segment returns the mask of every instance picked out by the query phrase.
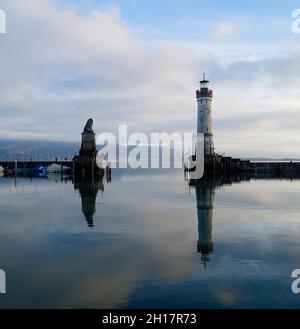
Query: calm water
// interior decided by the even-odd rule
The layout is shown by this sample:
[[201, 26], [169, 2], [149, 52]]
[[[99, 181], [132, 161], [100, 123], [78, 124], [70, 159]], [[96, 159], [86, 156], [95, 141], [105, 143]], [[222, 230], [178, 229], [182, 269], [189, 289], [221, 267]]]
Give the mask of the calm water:
[[300, 181], [278, 180], [254, 180], [225, 186], [219, 182], [205, 181], [193, 187], [184, 182], [182, 170], [137, 171], [113, 170], [112, 183], [107, 183], [106, 178], [96, 184], [86, 184], [69, 180], [61, 181], [59, 176], [44, 178], [0, 178], [0, 267], [7, 272], [7, 295], [0, 295], [0, 307], [27, 308], [72, 308], [94, 307], [98, 308], [185, 307], [201, 308], [260, 307], [300, 307], [300, 295], [293, 295], [291, 291], [291, 273], [294, 268], [300, 268]]

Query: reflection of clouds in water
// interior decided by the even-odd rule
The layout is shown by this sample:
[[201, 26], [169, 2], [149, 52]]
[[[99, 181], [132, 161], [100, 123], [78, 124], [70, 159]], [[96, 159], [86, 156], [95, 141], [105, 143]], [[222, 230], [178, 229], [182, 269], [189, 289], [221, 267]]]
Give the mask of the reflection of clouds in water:
[[[170, 280], [178, 280], [193, 271], [195, 265], [190, 256], [190, 245], [185, 241], [189, 241], [190, 231], [177, 213], [170, 211], [167, 202], [147, 199], [143, 213], [140, 209], [135, 209], [135, 205], [128, 202], [123, 203], [125, 187], [117, 190], [121, 194], [116, 194], [112, 203], [104, 204], [99, 207], [95, 216], [96, 232], [80, 233], [86, 228], [82, 226], [79, 196], [73, 193], [69, 196], [68, 186], [61, 186], [60, 195], [53, 193], [53, 188], [39, 190], [37, 194], [34, 188], [28, 188], [25, 195], [21, 184], [16, 193], [12, 193], [3, 200], [9, 204], [13, 194], [16, 206], [7, 208], [7, 219], [3, 219], [1, 223], [3, 227], [1, 234], [4, 238], [13, 237], [10, 241], [14, 246], [14, 252], [5, 260], [12, 266], [18, 259], [17, 250], [21, 256], [25, 249], [28, 263], [23, 277], [28, 286], [33, 286], [27, 293], [31, 295], [32, 302], [41, 305], [55, 305], [58, 301], [62, 304], [81, 306], [86, 304], [95, 307], [115, 307], [120, 304], [125, 303], [139, 282], [150, 273], [152, 277]], [[48, 286], [52, 286], [55, 281], [58, 289], [50, 290], [47, 299], [40, 304], [39, 292], [33, 287], [37, 286], [42, 290]], [[194, 214], [192, 213], [190, 224], [191, 229], [194, 225]], [[36, 281], [32, 282], [31, 274], [34, 269]], [[25, 306], [20, 300], [20, 306]], [[50, 208], [52, 211], [43, 211]]]
[[[13, 305], [24, 307], [28, 304], [52, 307], [68, 305], [79, 307], [87, 306], [94, 307], [116, 307], [127, 302], [128, 298], [135, 289], [137, 284], [151, 273], [149, 279], [158, 278], [172, 280], [179, 280], [192, 271], [195, 265], [189, 256], [189, 249], [180, 244], [176, 246], [180, 249], [176, 253], [171, 246], [165, 248], [167, 243], [157, 240], [155, 244], [150, 244], [146, 241], [124, 238], [117, 236], [109, 236], [98, 234], [91, 239], [85, 235], [53, 235], [47, 236], [42, 236], [32, 243], [14, 242], [15, 250], [6, 252], [5, 257], [1, 257], [5, 262], [7, 268], [12, 268], [17, 263], [22, 269], [22, 282], [26, 287], [24, 294], [30, 295], [30, 300], [12, 300]], [[40, 300], [42, 291], [46, 292], [48, 298]], [[22, 293], [23, 287], [19, 287], [20, 291], [17, 293]], [[25, 245], [27, 252], [22, 251]]]
[[[197, 250], [197, 215], [195, 191], [191, 190], [190, 196], [184, 188], [181, 173], [156, 174], [146, 176], [113, 175], [113, 184], [105, 186], [105, 192], [94, 216], [95, 226], [92, 230], [87, 228], [83, 220], [80, 195], [75, 193], [71, 184], [42, 181], [31, 183], [25, 180], [13, 189], [2, 181], [0, 207], [1, 212], [0, 255], [3, 263], [12, 275], [12, 279], [16, 286], [4, 302], [8, 305], [23, 307], [28, 306], [49, 307], [114, 307], [131, 305], [132, 299], [137, 304], [142, 301], [152, 306], [154, 295], [157, 299], [156, 307], [167, 303], [195, 307], [202, 305], [230, 307], [236, 305], [252, 306], [259, 303], [258, 292], [266, 295], [261, 301], [275, 303], [270, 287], [266, 283], [281, 290], [289, 283], [290, 269], [300, 265], [299, 215], [296, 211], [286, 213], [285, 209], [296, 202], [294, 198], [300, 190], [299, 182], [274, 181], [270, 182], [253, 181], [247, 184], [238, 184], [217, 189], [213, 211], [213, 240], [215, 249], [206, 270], [202, 266]], [[289, 305], [290, 296], [276, 300], [277, 304]], [[262, 204], [267, 201], [275, 205], [261, 210]], [[153, 283], [158, 287], [155, 291], [150, 288]], [[17, 298], [22, 293], [23, 298]]]
[[[99, 259], [99, 263], [106, 267], [105, 273], [99, 272], [97, 276], [93, 273], [91, 279], [81, 284], [77, 292], [76, 291], [70, 300], [81, 300], [84, 295], [84, 299], [92, 303], [94, 307], [114, 307], [127, 303], [130, 296], [135, 290], [138, 283], [142, 282], [145, 277], [149, 279], [156, 279], [158, 278], [170, 280], [181, 280], [185, 275], [193, 270], [194, 265], [189, 259], [185, 259], [186, 254], [180, 255], [170, 252], [170, 250], [162, 250], [158, 247], [154, 249], [146, 244], [134, 242], [131, 249], [125, 249], [120, 252], [118, 248], [114, 253], [110, 249], [107, 254], [107, 261], [104, 259]], [[128, 257], [129, 253], [132, 256]], [[152, 275], [149, 277], [149, 272]]]
[[[216, 201], [214, 205], [215, 222], [216, 220], [214, 235], [218, 237], [221, 241], [226, 241], [230, 238], [232, 242], [243, 243], [246, 239], [251, 239], [261, 246], [261, 250], [271, 250], [277, 247], [278, 243], [284, 241], [288, 244], [292, 241], [295, 244], [298, 240], [298, 233], [300, 229], [299, 214], [296, 209], [299, 207], [298, 196], [300, 189], [300, 184], [296, 181], [290, 194], [288, 187], [291, 182], [279, 181], [274, 181], [274, 184], [270, 187], [271, 183], [268, 181], [267, 187], [259, 182], [253, 182], [253, 186], [250, 190], [249, 184], [233, 185], [231, 191], [229, 187], [221, 193], [216, 193]], [[266, 204], [261, 200], [266, 196], [267, 199], [273, 199], [272, 205]], [[281, 248], [285, 248], [285, 244], [282, 244]], [[294, 186], [298, 186], [298, 193], [296, 193], [297, 189]]]
[[292, 182], [288, 180], [260, 180], [254, 181], [253, 179], [252, 183], [244, 182], [240, 184], [234, 184], [230, 186], [222, 187], [221, 190], [224, 193], [219, 193], [220, 198], [216, 198], [216, 202], [228, 206], [233, 206], [236, 208], [248, 208], [253, 209], [266, 210], [291, 211], [300, 211], [299, 198], [300, 182], [296, 180]]
[[231, 291], [222, 290], [220, 291], [214, 291], [215, 297], [219, 302], [220, 303], [226, 307], [236, 304], [239, 299], [244, 299], [244, 296], [240, 296], [235, 293], [237, 292]]

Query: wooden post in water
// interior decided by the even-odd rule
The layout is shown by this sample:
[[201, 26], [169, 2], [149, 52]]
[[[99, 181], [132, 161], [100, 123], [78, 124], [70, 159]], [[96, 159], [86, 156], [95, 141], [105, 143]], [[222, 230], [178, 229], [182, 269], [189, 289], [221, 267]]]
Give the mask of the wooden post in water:
[[17, 173], [18, 165], [17, 160], [15, 160], [15, 175], [17, 175]]

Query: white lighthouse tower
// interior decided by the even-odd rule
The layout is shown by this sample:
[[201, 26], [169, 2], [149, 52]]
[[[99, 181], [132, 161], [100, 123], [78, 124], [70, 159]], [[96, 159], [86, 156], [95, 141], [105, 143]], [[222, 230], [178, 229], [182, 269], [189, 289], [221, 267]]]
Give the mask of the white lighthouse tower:
[[204, 138], [205, 156], [213, 155], [214, 153], [213, 137], [212, 130], [212, 121], [211, 104], [213, 95], [213, 91], [208, 88], [209, 81], [205, 80], [205, 74], [203, 74], [203, 79], [200, 83], [200, 90], [196, 90], [196, 94], [198, 106], [198, 116], [197, 129], [197, 133], [204, 133]]

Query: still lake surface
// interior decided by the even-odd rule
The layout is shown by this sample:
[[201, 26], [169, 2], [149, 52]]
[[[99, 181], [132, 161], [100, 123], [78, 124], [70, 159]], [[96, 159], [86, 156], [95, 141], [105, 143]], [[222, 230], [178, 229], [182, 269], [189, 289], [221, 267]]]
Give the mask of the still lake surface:
[[7, 293], [0, 295], [0, 308], [166, 308], [233, 308], [300, 307], [300, 295], [294, 295], [291, 290], [291, 272], [296, 268], [300, 268], [300, 180], [254, 180], [230, 184], [213, 181], [204, 181], [192, 187], [185, 183], [182, 170], [116, 170], [112, 171], [112, 182], [107, 182], [106, 177], [95, 184], [87, 184], [66, 179], [62, 181], [59, 175], [46, 178], [0, 178], [0, 268], [5, 270], [7, 278]]

